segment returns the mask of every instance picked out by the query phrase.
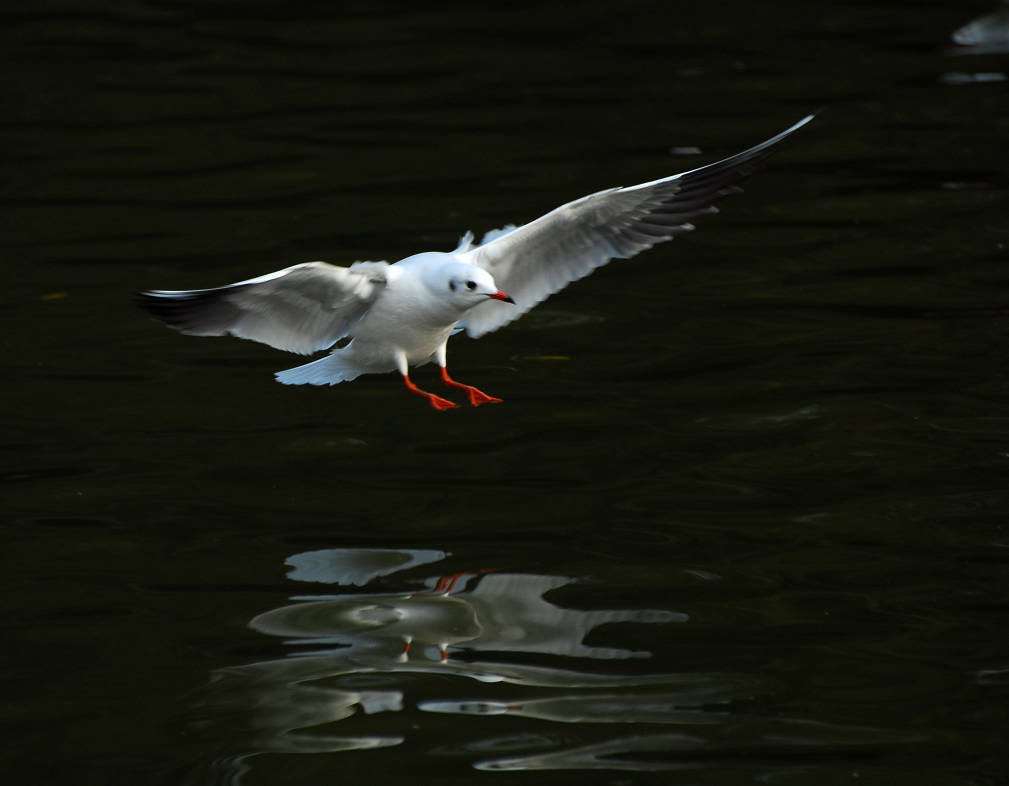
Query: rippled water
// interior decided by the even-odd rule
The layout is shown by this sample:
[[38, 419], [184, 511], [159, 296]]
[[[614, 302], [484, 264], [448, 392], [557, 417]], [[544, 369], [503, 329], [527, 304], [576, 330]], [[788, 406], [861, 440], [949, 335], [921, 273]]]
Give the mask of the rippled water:
[[[774, 3], [692, 7], [647, 3], [580, 9], [560, 4], [432, 12], [394, 3], [324, 4], [142, 2], [78, 3], [69, 0], [0, 11], [8, 111], [1, 119], [6, 304], [3, 496], [7, 631], [7, 769], [21, 783], [310, 784], [342, 782], [789, 784], [996, 784], [1006, 779], [1009, 439], [1006, 111], [1004, 16], [996, 7]], [[147, 319], [130, 301], [137, 289], [215, 286], [306, 260], [396, 259], [421, 249], [451, 249], [461, 234], [529, 220], [572, 197], [697, 166], [766, 138], [814, 109], [820, 116], [695, 233], [593, 274], [499, 334], [451, 343], [452, 373], [506, 400], [499, 406], [434, 413], [389, 375], [323, 390], [279, 387], [271, 376], [292, 358], [246, 341], [184, 338]]]

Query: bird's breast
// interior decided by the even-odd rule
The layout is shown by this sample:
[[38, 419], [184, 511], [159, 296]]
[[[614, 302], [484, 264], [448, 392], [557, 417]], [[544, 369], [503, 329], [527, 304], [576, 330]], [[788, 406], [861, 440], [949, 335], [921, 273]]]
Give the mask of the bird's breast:
[[426, 307], [415, 298], [411, 298], [395, 292], [387, 291], [383, 297], [372, 307], [355, 329], [353, 346], [357, 353], [366, 353], [371, 356], [389, 356], [398, 351], [405, 352], [411, 363], [425, 361], [446, 341], [459, 317]]

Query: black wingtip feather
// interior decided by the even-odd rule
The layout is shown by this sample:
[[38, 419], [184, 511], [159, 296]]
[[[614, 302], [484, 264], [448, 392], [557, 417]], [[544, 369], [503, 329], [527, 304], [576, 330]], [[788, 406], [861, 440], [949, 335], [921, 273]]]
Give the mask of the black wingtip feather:
[[141, 308], [170, 327], [185, 333], [204, 335], [219, 335], [225, 332], [230, 321], [234, 319], [236, 309], [225, 300], [221, 289], [208, 289], [176, 292], [156, 291], [139, 292], [134, 297], [134, 302]]

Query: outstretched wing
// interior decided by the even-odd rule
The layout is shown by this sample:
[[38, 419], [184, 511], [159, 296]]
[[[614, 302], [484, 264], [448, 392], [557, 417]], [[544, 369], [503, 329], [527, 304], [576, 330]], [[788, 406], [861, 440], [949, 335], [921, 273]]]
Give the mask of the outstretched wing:
[[513, 297], [517, 305], [506, 309], [488, 302], [471, 309], [459, 323], [471, 337], [477, 338], [514, 320], [573, 281], [584, 277], [613, 258], [629, 258], [694, 227], [689, 222], [696, 217], [717, 212], [711, 202], [737, 190], [733, 185], [756, 169], [778, 144], [813, 119], [812, 114], [772, 138], [741, 153], [697, 169], [634, 186], [607, 189], [566, 204], [533, 221], [462, 254], [462, 259], [490, 271], [499, 287]]
[[231, 335], [264, 343], [279, 349], [305, 354], [327, 348], [351, 332], [352, 328], [366, 313], [386, 284], [388, 265], [382, 262], [357, 263], [348, 268], [320, 262], [311, 262], [293, 266], [259, 277], [218, 288], [186, 291], [152, 291], [139, 294], [140, 305], [170, 326], [187, 334], [204, 336]]

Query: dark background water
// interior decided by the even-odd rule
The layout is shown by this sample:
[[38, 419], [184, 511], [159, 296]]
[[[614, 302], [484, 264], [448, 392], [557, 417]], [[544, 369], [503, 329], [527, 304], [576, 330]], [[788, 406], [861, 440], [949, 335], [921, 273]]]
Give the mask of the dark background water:
[[[1002, 784], [1009, 719], [1009, 448], [1008, 99], [1006, 45], [953, 49], [952, 31], [994, 8], [986, 2], [513, 4], [488, 9], [391, 3], [68, 2], [10, 5], [1, 12], [4, 291], [3, 524], [7, 775], [20, 783], [309, 784], [348, 782], [787, 784]], [[325, 389], [280, 387], [271, 375], [298, 359], [246, 341], [179, 337], [131, 305], [134, 290], [213, 286], [315, 258], [340, 264], [453, 247], [460, 233], [525, 221], [582, 194], [694, 167], [762, 140], [815, 109], [820, 116], [696, 232], [579, 282], [517, 323], [477, 342], [455, 337], [450, 352], [455, 375], [504, 398], [505, 404], [438, 414], [404, 392], [394, 374]]]

